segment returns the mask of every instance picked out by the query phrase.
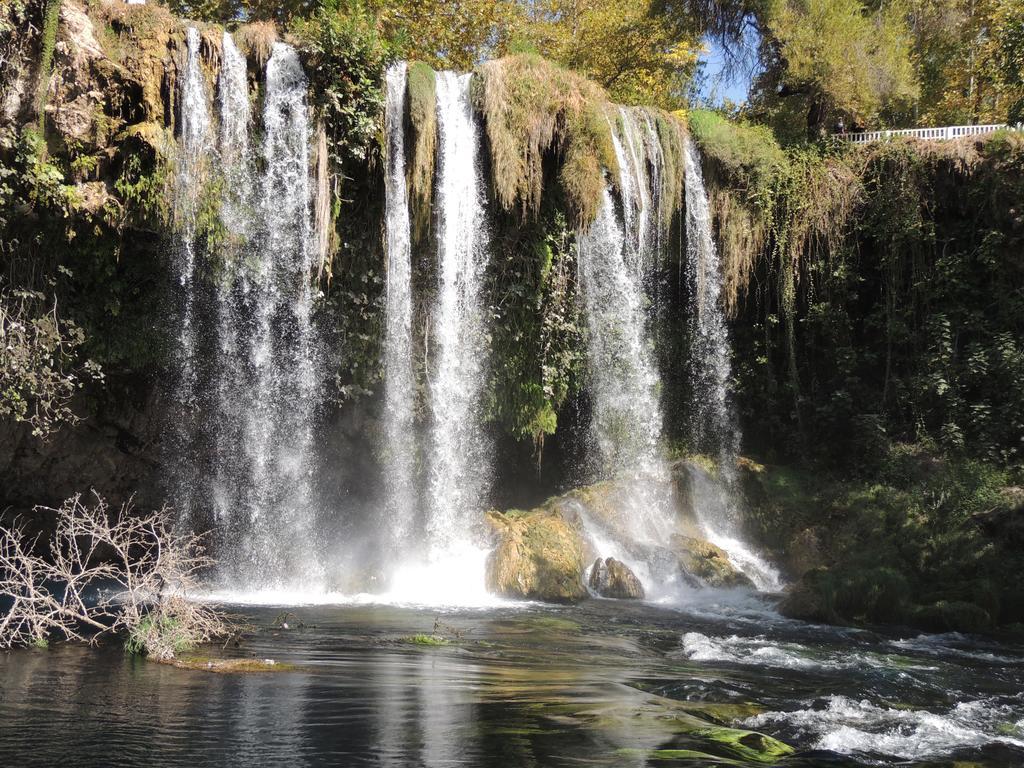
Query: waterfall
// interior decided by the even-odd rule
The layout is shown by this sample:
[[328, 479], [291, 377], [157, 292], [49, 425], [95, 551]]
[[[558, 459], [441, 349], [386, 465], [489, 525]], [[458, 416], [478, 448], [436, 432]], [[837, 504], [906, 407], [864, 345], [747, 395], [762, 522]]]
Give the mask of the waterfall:
[[222, 42], [222, 57], [218, 85], [218, 105], [220, 125], [219, 155], [225, 179], [221, 211], [221, 218], [228, 232], [239, 237], [247, 237], [250, 233], [251, 216], [248, 209], [251, 204], [252, 176], [249, 135], [251, 114], [246, 61], [236, 46], [230, 33], [224, 31]]
[[[212, 510], [221, 580], [227, 586], [251, 589], [283, 587], [318, 588], [322, 572], [313, 534], [317, 516], [313, 488], [315, 471], [314, 428], [318, 405], [318, 345], [312, 322], [313, 307], [307, 83], [294, 48], [276, 43], [266, 66], [263, 119], [263, 176], [257, 177], [250, 139], [251, 115], [246, 63], [228, 33], [224, 34], [217, 100], [219, 130], [214, 148], [203, 77], [198, 62], [198, 32], [188, 31], [188, 58], [181, 89], [181, 157], [176, 198], [182, 255], [177, 266], [181, 292], [177, 398], [201, 402], [203, 412], [187, 437], [175, 446], [176, 462], [186, 468], [177, 477], [178, 504], [194, 529], [206, 520], [196, 510]], [[197, 207], [215, 172], [222, 183], [220, 214], [225, 233], [200, 281], [195, 249]]]
[[661, 242], [663, 159], [661, 145], [654, 126], [648, 115], [638, 108], [619, 107], [618, 114], [622, 132], [613, 127], [612, 134], [613, 144], [620, 169], [620, 186], [623, 202], [623, 219], [628, 257], [631, 266], [645, 283], [649, 280], [660, 252]]
[[386, 96], [385, 128], [388, 144], [386, 179], [386, 245], [387, 251], [386, 314], [384, 348], [384, 466], [387, 525], [394, 547], [400, 550], [403, 546], [416, 513], [414, 412], [416, 383], [413, 365], [410, 223], [406, 175], [404, 125], [407, 69], [405, 63], [397, 63], [386, 72]]
[[782, 587], [778, 572], [749, 548], [739, 535], [733, 488], [735, 484], [735, 461], [739, 450], [740, 436], [736, 419], [729, 400], [729, 380], [731, 376], [731, 356], [721, 296], [722, 279], [720, 261], [713, 237], [710, 208], [703, 180], [698, 150], [687, 135], [684, 147], [687, 258], [686, 273], [691, 300], [689, 311], [691, 401], [689, 405], [690, 427], [698, 449], [717, 451], [722, 482], [716, 484], [698, 481], [693, 489], [698, 517], [709, 540], [724, 549], [734, 564], [748, 575], [759, 589], [777, 591]]
[[312, 326], [312, 260], [309, 160], [310, 131], [306, 98], [307, 82], [295, 49], [282, 43], [274, 43], [266, 68], [263, 153], [265, 169], [261, 185], [260, 240], [249, 299], [253, 314], [249, 358], [252, 374], [252, 389], [237, 396], [249, 399], [243, 433], [250, 466], [248, 539], [245, 543], [247, 561], [240, 570], [259, 575], [268, 587], [288, 583], [309, 587], [322, 576], [314, 543], [315, 512], [312, 485], [314, 471], [313, 428], [318, 393], [316, 343]]
[[215, 390], [217, 397], [215, 419], [214, 458], [215, 464], [211, 498], [215, 524], [223, 529], [222, 546], [233, 547], [247, 532], [234, 511], [245, 507], [240, 502], [248, 492], [248, 469], [245, 456], [243, 427], [248, 403], [241, 395], [250, 385], [246, 361], [246, 345], [245, 264], [251, 253], [248, 241], [255, 223], [252, 211], [254, 184], [249, 136], [251, 115], [246, 62], [229, 33], [224, 32], [222, 42], [222, 60], [218, 83], [218, 114], [220, 127], [218, 147], [220, 166], [224, 176], [220, 215], [224, 227], [235, 239], [234, 247], [223, 251], [223, 271], [217, 280], [215, 301], [217, 345]]
[[188, 459], [188, 453], [198, 439], [197, 366], [196, 294], [195, 289], [198, 223], [202, 194], [207, 178], [212, 141], [206, 82], [200, 60], [200, 37], [197, 29], [191, 26], [186, 33], [187, 54], [179, 88], [180, 95], [179, 114], [180, 136], [174, 202], [175, 225], [180, 239], [174, 251], [173, 268], [176, 279], [176, 297], [178, 320], [174, 358], [176, 377], [174, 398], [181, 410], [173, 418], [174, 452], [173, 464], [176, 477], [176, 503], [191, 520], [195, 520], [195, 502], [194, 493], [200, 472], [196, 464]]
[[603, 476], [618, 478], [632, 487], [635, 501], [629, 513], [633, 536], [638, 542], [665, 543], [670, 530], [669, 472], [661, 453], [662, 418], [659, 401], [659, 381], [646, 328], [643, 289], [637, 273], [628, 266], [626, 236], [618, 221], [610, 192], [606, 189], [596, 222], [579, 236], [579, 269], [587, 328], [587, 343], [594, 430]]
[[723, 461], [723, 471], [730, 472], [739, 447], [739, 435], [728, 399], [728, 383], [731, 376], [730, 350], [721, 299], [722, 280], [719, 259], [713, 236], [709, 203], [703, 182], [698, 151], [688, 136], [684, 145], [687, 252], [686, 277], [691, 299], [689, 318], [691, 345], [691, 381], [694, 395], [689, 412], [691, 431], [699, 448], [717, 450]]
[[436, 357], [430, 383], [431, 407], [431, 462], [428, 537], [432, 546], [442, 550], [464, 539], [474, 519], [478, 519], [490, 479], [490, 447], [482, 431], [481, 396], [485, 378], [486, 338], [480, 294], [488, 244], [485, 230], [484, 193], [478, 161], [479, 139], [470, 101], [470, 76], [441, 71], [437, 76], [437, 103], [439, 136], [438, 205], [438, 293], [433, 315], [433, 341]]
[[[489, 246], [484, 207], [484, 190], [479, 164], [480, 140], [470, 101], [470, 76], [440, 71], [436, 76], [439, 141], [436, 200], [438, 253], [438, 279], [431, 319], [428, 354], [428, 387], [430, 419], [427, 453], [429, 469], [424, 534], [418, 545], [409, 545], [391, 580], [391, 598], [402, 602], [480, 604], [496, 600], [486, 592], [484, 577], [487, 552], [478, 538], [491, 477], [491, 447], [482, 426], [482, 397], [489, 349], [481, 293]], [[398, 253], [389, 240], [389, 264]], [[400, 223], [405, 235], [406, 219], [392, 222], [390, 212], [388, 226]]]

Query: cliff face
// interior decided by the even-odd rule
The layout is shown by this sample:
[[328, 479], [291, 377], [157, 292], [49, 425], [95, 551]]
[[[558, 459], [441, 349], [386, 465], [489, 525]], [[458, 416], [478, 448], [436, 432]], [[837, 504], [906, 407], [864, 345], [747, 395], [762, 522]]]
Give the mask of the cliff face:
[[[1019, 461], [1024, 415], [1020, 250], [1023, 245], [1024, 149], [1015, 135], [935, 147], [902, 142], [865, 149], [782, 150], [769, 136], [691, 115], [689, 129], [704, 151], [729, 306], [739, 402], [749, 446], [780, 461], [839, 460], [852, 454], [870, 472], [893, 443], [921, 439], [1008, 465]], [[76, 408], [84, 420], [41, 443], [21, 424], [0, 426], [1, 506], [53, 503], [89, 484], [114, 496], [139, 491], [155, 504], [162, 493], [160, 454], [164, 375], [172, 344], [168, 255], [174, 247], [172, 200], [186, 24], [159, 6], [64, 0], [50, 37], [46, 2], [9, 5], [0, 32], [0, 209], [5, 241], [18, 246], [0, 252], [8, 287], [44, 290], [87, 332], [83, 353], [103, 365], [108, 380], [81, 390]], [[486, 139], [485, 170], [495, 255], [487, 280], [494, 358], [487, 394], [488, 420], [504, 459], [496, 495], [502, 505], [532, 506], [571, 475], [589, 405], [584, 389], [585, 338], [578, 307], [575, 231], [592, 217], [607, 181], [617, 186], [607, 97], [594, 85], [534, 57], [515, 57], [480, 67], [472, 93]], [[331, 491], [347, 492], [376, 471], [370, 443], [379, 409], [383, 192], [379, 86], [358, 93], [352, 83], [383, 64], [327, 44], [343, 38], [305, 30], [300, 41], [317, 121], [318, 225], [324, 228], [318, 319], [325, 330], [332, 379], [329, 456], [347, 456]], [[656, 338], [669, 438], [687, 443], [687, 340], [680, 148], [685, 129], [678, 117], [646, 109], [663, 154], [665, 254], [657, 268]], [[423, 325], [436, 272], [431, 194], [436, 160], [433, 72], [418, 64], [410, 68], [410, 158], [418, 329]], [[262, 70], [278, 31], [260, 24], [234, 32], [253, 74]], [[221, 29], [200, 26], [202, 68], [212, 87], [221, 64]], [[343, 125], [358, 133], [361, 141], [345, 143]], [[258, 106], [260, 84], [250, 81], [252, 100]]]
[[29, 425], [5, 420], [0, 428], [0, 473], [4, 478], [1, 506], [24, 512], [37, 503], [50, 504], [92, 485], [118, 502], [136, 493], [145, 504], [159, 504], [157, 370], [153, 365], [160, 347], [158, 303], [162, 245], [159, 238], [163, 185], [156, 182], [173, 138], [173, 87], [181, 28], [176, 19], [159, 6], [128, 6], [116, 2], [86, 3], [62, 2], [53, 38], [48, 40], [45, 4], [8, 5], [7, 34], [0, 42], [7, 56], [0, 78], [4, 99], [0, 109], [0, 160], [4, 185], [0, 199], [5, 237], [3, 291], [29, 290], [52, 296], [60, 311], [87, 330], [87, 356], [101, 362], [109, 375], [105, 385], [90, 385], [78, 393], [71, 407], [83, 418], [75, 427], [67, 426], [45, 440], [37, 439]]

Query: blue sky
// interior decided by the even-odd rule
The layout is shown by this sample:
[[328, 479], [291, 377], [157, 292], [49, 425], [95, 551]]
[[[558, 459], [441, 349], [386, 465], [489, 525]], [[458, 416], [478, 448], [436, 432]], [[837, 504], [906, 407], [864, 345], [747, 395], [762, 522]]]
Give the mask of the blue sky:
[[706, 78], [699, 92], [700, 99], [713, 105], [719, 105], [726, 99], [738, 104], [746, 100], [754, 72], [759, 39], [754, 25], [747, 25], [745, 32], [741, 55], [746, 61], [745, 66], [740, 68], [745, 71], [732, 73], [732, 77], [727, 77], [724, 71], [726, 59], [722, 48], [713, 39], [705, 39], [706, 52], [700, 56], [700, 61], [704, 63], [704, 72]]

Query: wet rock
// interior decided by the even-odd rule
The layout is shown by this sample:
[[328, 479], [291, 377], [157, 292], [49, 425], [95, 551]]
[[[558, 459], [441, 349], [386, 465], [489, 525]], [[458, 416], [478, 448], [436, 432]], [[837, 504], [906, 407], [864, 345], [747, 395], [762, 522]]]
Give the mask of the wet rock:
[[834, 623], [839, 620], [834, 608], [834, 593], [830, 588], [826, 589], [823, 583], [828, 577], [826, 569], [817, 569], [809, 572], [798, 582], [792, 586], [786, 596], [777, 607], [780, 613], [788, 618], [812, 622]]
[[642, 584], [630, 568], [616, 558], [598, 559], [594, 563], [590, 574], [589, 585], [592, 590], [603, 597], [619, 599], [643, 599], [645, 595]]
[[684, 576], [695, 577], [708, 586], [717, 587], [752, 587], [753, 585], [749, 578], [732, 566], [724, 550], [701, 538], [683, 535], [675, 535], [671, 537], [670, 547], [678, 559], [680, 568]]
[[932, 605], [918, 607], [911, 617], [914, 625], [931, 632], [947, 632], [951, 631], [973, 633], [988, 631], [992, 626], [992, 619], [988, 611], [973, 603], [962, 601], [948, 601], [942, 600]]
[[505, 513], [489, 512], [487, 518], [497, 538], [497, 544], [488, 558], [486, 570], [486, 583], [489, 591], [506, 597], [543, 600], [548, 602], [573, 603], [583, 599], [588, 595], [582, 580], [583, 564], [583, 544], [578, 526], [550, 509], [538, 508], [527, 512], [512, 510]]

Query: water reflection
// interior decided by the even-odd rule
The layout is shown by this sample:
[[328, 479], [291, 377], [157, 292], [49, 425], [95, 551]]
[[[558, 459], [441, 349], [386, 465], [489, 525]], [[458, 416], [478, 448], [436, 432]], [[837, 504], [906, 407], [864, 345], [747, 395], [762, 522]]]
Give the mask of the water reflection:
[[[463, 635], [450, 646], [432, 647], [408, 643], [409, 635], [430, 632], [436, 617], [428, 612], [383, 608], [309, 608], [303, 617], [312, 628], [258, 633], [238, 651], [295, 665], [289, 672], [221, 675], [178, 669], [125, 656], [119, 649], [66, 646], [0, 655], [0, 765], [295, 766], [538, 766], [753, 765], [749, 754], [715, 736], [717, 726], [750, 728], [785, 740], [799, 751], [777, 762], [788, 766], [859, 765], [941, 765], [955, 758], [992, 766], [1024, 764], [1024, 656], [1020, 649], [994, 645], [972, 652], [969, 638], [905, 639], [769, 620], [748, 629], [729, 618], [710, 618], [702, 606], [692, 613], [598, 601], [577, 609], [450, 613], [444, 619]], [[268, 626], [275, 611], [262, 608], [252, 621]], [[971, 738], [939, 738], [957, 727]]]

